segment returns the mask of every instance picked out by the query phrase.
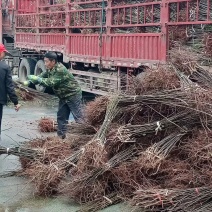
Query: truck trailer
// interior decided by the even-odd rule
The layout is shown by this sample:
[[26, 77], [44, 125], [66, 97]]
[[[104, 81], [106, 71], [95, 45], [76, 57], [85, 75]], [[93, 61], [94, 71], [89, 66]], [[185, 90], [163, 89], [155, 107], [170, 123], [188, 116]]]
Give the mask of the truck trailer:
[[[14, 74], [18, 74], [20, 81], [25, 81], [29, 74], [39, 75], [42, 72], [46, 71], [43, 60], [43, 55], [48, 51], [53, 51], [57, 53], [60, 62], [64, 63], [74, 75], [79, 82], [83, 91], [101, 95], [106, 95], [111, 92], [115, 92], [127, 88], [129, 81], [129, 76], [141, 74], [145, 67], [155, 66], [160, 63], [165, 63], [169, 57], [168, 51], [179, 39], [182, 43], [182, 36], [185, 42], [198, 48], [195, 40], [201, 39], [207, 34], [207, 39], [212, 39], [212, 0], [2, 0], [0, 5], [2, 12], [1, 24], [2, 28], [0, 33], [2, 41], [13, 56], [6, 59], [6, 60], [13, 70]], [[44, 90], [39, 85], [35, 89]]]

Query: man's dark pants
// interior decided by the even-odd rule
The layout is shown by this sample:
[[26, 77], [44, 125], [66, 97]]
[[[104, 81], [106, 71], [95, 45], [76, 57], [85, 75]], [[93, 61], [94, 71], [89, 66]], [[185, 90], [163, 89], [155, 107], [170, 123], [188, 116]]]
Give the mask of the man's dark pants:
[[3, 106], [4, 105], [0, 104], [0, 136], [1, 134], [1, 126], [2, 120], [3, 110]]
[[65, 135], [67, 130], [67, 124], [69, 119], [70, 113], [72, 113], [75, 120], [75, 121], [79, 123], [82, 122], [83, 117], [82, 116], [82, 94], [80, 93], [71, 97], [67, 100], [61, 100], [60, 98], [59, 105], [59, 106], [57, 114], [58, 129], [57, 134], [61, 137]]

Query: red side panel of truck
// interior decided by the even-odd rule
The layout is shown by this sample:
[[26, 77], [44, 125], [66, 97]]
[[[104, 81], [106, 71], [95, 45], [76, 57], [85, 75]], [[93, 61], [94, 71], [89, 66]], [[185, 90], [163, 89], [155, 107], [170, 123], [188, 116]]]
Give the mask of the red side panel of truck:
[[[18, 0], [16, 10], [16, 22], [15, 43], [16, 47], [24, 49], [32, 49], [38, 51], [43, 50], [47, 51], [49, 50], [61, 52], [67, 58], [71, 61], [78, 62], [99, 64], [100, 62], [105, 66], [118, 66], [135, 68], [147, 63], [165, 62], [167, 58], [168, 43], [168, 30], [170, 26], [181, 25], [204, 24], [212, 24], [212, 4], [210, 0], [204, 0], [206, 5], [206, 10], [203, 17], [199, 15], [200, 11], [199, 0], [189, 0], [133, 1], [126, 5], [126, 1], [114, 0], [110, 1], [88, 0], [79, 1], [73, 0]], [[191, 6], [191, 2], [196, 7]], [[184, 18], [182, 20], [182, 13]]]
[[[152, 62], [165, 61], [166, 57], [164, 53], [166, 46], [162, 44], [164, 39], [163, 33], [137, 33], [136, 29], [143, 26], [160, 26], [160, 21], [160, 2], [143, 3], [134, 5], [122, 6], [112, 5], [112, 3], [105, 1], [105, 23], [102, 23], [102, 1], [85, 1], [87, 2], [63, 1], [52, 1], [32, 0], [19, 0], [16, 12], [16, 39], [15, 41], [16, 47], [39, 50], [51, 50], [61, 52], [73, 61], [87, 63], [94, 63], [99, 64], [101, 59], [103, 64], [107, 64], [117, 66], [124, 66], [135, 67], [139, 66], [144, 62]], [[134, 17], [134, 14], [129, 12], [134, 9], [138, 10], [144, 10], [142, 17]], [[134, 33], [116, 33], [116, 30], [120, 30], [127, 27], [136, 32]], [[154, 17], [154, 11], [156, 7], [159, 8], [157, 18]], [[82, 6], [89, 3], [93, 4], [91, 8]], [[74, 33], [72, 32], [80, 28], [80, 33]], [[145, 9], [150, 14], [146, 19]], [[115, 19], [113, 14], [116, 14]]]

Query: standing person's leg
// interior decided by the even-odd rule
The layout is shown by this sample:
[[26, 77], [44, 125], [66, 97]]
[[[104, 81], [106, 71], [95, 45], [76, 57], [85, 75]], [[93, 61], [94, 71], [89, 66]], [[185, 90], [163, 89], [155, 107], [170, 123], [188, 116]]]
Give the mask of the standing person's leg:
[[67, 125], [70, 113], [70, 110], [66, 102], [65, 102], [61, 100], [59, 102], [59, 106], [57, 114], [57, 118], [58, 128], [57, 132], [58, 136], [60, 136], [63, 140], [65, 137], [66, 131], [67, 129], [66, 125]]
[[4, 105], [0, 104], [0, 141], [1, 139], [1, 126], [2, 122], [3, 110], [3, 106]]
[[81, 123], [83, 122], [82, 105], [82, 95], [81, 93], [76, 95], [75, 95], [68, 100], [67, 103], [69, 107], [71, 112], [72, 112], [74, 118], [77, 123]]

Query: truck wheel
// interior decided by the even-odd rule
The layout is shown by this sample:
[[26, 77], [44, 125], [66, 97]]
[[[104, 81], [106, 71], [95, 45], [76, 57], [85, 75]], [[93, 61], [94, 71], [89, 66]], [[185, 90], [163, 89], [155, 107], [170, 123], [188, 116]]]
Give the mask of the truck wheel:
[[36, 64], [34, 71], [34, 75], [37, 75], [35, 76], [42, 74], [40, 73], [46, 72], [46, 68], [43, 60], [39, 60]]
[[[43, 60], [39, 60], [36, 65], [34, 71], [34, 75], [38, 76], [39, 75], [44, 72], [46, 72], [46, 70], [45, 65]], [[36, 89], [37, 90], [41, 92], [45, 92], [45, 87], [39, 85], [35, 85]]]
[[[21, 61], [19, 68], [18, 74], [19, 78], [20, 81], [23, 82], [27, 80], [27, 76], [29, 75], [33, 75], [34, 74], [35, 64], [36, 66], [36, 61], [34, 59], [28, 58], [23, 58]], [[29, 87], [35, 88], [35, 86], [33, 85]]]
[[136, 75], [136, 79], [142, 84], [145, 80], [149, 73], [148, 71], [142, 71], [142, 72]]

